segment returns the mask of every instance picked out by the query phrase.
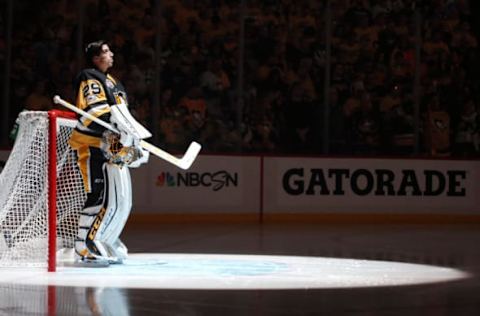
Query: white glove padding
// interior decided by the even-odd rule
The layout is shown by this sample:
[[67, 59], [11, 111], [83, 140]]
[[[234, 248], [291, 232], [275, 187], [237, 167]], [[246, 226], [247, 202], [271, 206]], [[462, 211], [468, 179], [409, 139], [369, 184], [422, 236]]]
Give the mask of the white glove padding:
[[128, 165], [129, 168], [136, 168], [143, 164], [148, 162], [149, 158], [150, 152], [140, 147], [136, 147], [135, 150], [137, 150], [137, 155], [135, 155], [135, 157], [136, 159], [131, 161]]
[[139, 139], [135, 136], [121, 129], [119, 129], [120, 133], [120, 143], [125, 147], [138, 147], [139, 145]]
[[126, 104], [116, 104], [110, 106], [110, 111], [111, 115], [110, 120], [112, 124], [120, 133], [120, 141], [123, 146], [128, 147], [137, 147], [139, 143], [139, 140], [146, 138], [151, 137], [151, 133], [133, 118], [128, 109]]

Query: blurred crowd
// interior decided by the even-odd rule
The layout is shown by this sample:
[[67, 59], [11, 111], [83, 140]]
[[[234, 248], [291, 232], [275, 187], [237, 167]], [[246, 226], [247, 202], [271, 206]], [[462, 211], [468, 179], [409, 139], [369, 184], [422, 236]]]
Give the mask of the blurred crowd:
[[[170, 151], [183, 151], [187, 143], [195, 139], [204, 145], [205, 152], [224, 153], [329, 154], [362, 155], [409, 155], [413, 153], [429, 156], [475, 157], [480, 152], [479, 79], [478, 39], [471, 28], [472, 15], [468, 0], [332, 0], [330, 14], [326, 14], [326, 1], [312, 0], [295, 1], [289, 0], [244, 1], [246, 8], [243, 15], [238, 0], [161, 0], [161, 10], [156, 11], [155, 0], [83, 0], [83, 24], [78, 23], [79, 9], [72, 9], [72, 2], [64, 0], [43, 1], [15, 1], [10, 102], [14, 115], [23, 109], [44, 110], [52, 108], [51, 95], [58, 94], [69, 100], [74, 100], [72, 80], [81, 66], [76, 53], [78, 28], [82, 24], [83, 43], [103, 38], [109, 41], [114, 52], [115, 65], [111, 72], [126, 85], [132, 111], [141, 122], [158, 133], [161, 146]], [[0, 23], [0, 52], [5, 48], [5, 14]], [[419, 148], [415, 148], [415, 133], [419, 136]], [[326, 18], [331, 19], [331, 29], [326, 28]], [[160, 81], [156, 81], [156, 68], [160, 71]], [[0, 53], [0, 63], [4, 64], [5, 55]], [[328, 56], [327, 43], [331, 43], [331, 50]], [[415, 59], [418, 51], [422, 59]]]

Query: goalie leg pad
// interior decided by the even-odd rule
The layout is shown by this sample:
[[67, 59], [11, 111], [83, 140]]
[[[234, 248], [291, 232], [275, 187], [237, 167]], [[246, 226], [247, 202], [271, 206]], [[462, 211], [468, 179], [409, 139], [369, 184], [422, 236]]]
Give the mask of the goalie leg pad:
[[99, 229], [98, 238], [109, 245], [113, 245], [120, 235], [124, 227], [129, 216], [132, 204], [132, 200], [131, 179], [128, 167], [121, 167], [115, 164], [107, 164], [106, 167], [109, 185], [108, 192], [108, 197], [107, 214]]
[[75, 245], [75, 249], [78, 256], [83, 260], [107, 260], [111, 263], [119, 263], [126, 258], [128, 252], [124, 244], [119, 241], [119, 237], [125, 225], [131, 210], [131, 181], [129, 172], [127, 167], [123, 167], [113, 164], [104, 164], [105, 183], [103, 204], [84, 209], [79, 220], [79, 230]]
[[119, 259], [122, 260], [126, 259], [128, 255], [128, 249], [124, 243], [118, 238], [114, 243], [113, 246], [113, 250]]
[[81, 259], [86, 258], [100, 257], [106, 254], [101, 252], [102, 248], [98, 249], [94, 243], [94, 239], [96, 232], [95, 226], [99, 226], [99, 222], [104, 218], [105, 210], [102, 204], [98, 205], [85, 208], [80, 214], [79, 222], [79, 226], [77, 236], [75, 240], [75, 252]]

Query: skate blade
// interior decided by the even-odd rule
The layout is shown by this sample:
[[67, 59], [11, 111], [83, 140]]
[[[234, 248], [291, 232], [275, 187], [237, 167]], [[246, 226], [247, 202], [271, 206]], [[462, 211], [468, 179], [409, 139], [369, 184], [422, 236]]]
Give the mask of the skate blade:
[[108, 260], [108, 263], [114, 265], [118, 265], [123, 264], [123, 259], [111, 259], [113, 260]]
[[82, 260], [77, 260], [72, 263], [68, 266], [74, 267], [91, 268], [102, 268], [109, 267], [110, 264], [108, 260], [90, 259], [84, 259]]

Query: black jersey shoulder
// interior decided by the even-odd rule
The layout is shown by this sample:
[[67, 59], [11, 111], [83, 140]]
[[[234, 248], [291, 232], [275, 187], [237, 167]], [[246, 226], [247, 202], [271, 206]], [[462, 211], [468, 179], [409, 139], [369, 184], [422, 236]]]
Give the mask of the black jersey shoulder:
[[82, 81], [93, 79], [99, 80], [100, 82], [104, 82], [106, 78], [106, 75], [100, 71], [94, 68], [86, 68], [79, 72], [75, 79], [75, 83], [79, 83]]

